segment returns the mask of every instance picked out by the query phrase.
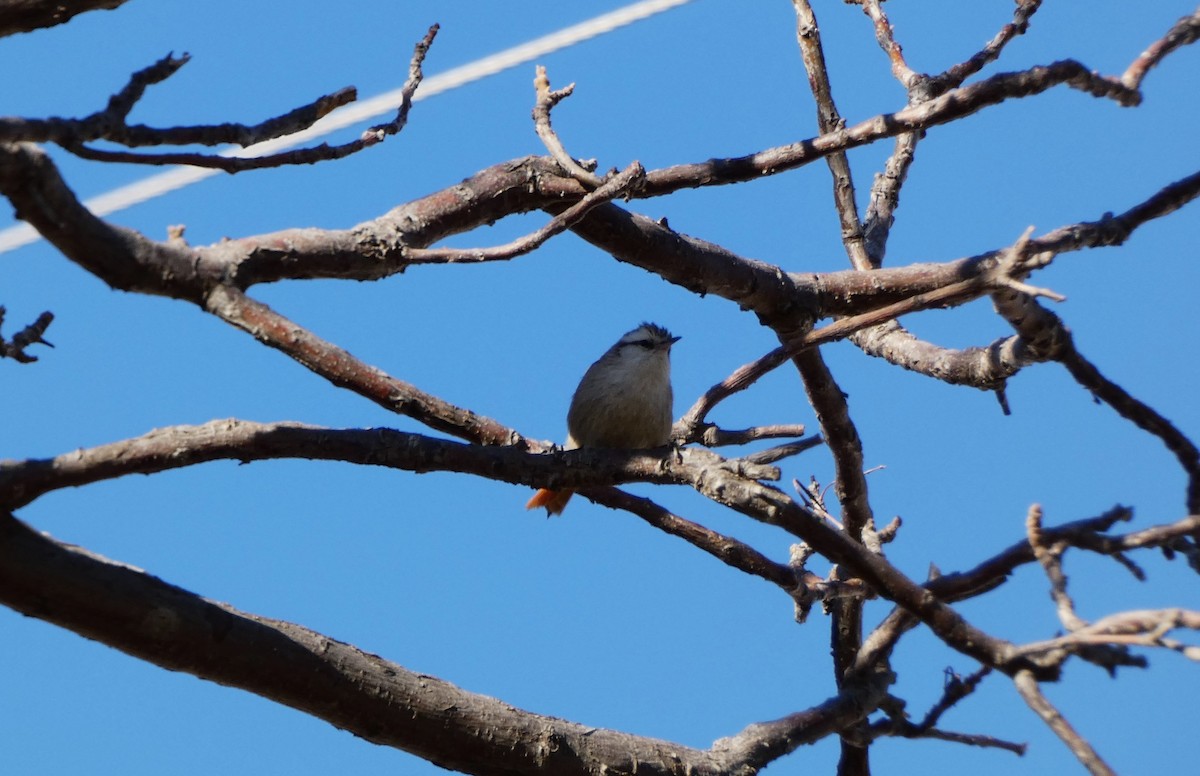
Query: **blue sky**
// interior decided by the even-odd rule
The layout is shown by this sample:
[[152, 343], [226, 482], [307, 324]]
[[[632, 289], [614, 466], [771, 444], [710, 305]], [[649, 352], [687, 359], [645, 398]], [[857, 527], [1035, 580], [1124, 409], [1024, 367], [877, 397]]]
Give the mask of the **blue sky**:
[[[528, 489], [456, 477], [293, 460], [240, 466], [226, 462], [51, 494], [18, 514], [37, 528], [249, 612], [300, 623], [409, 667], [541, 713], [705, 747], [749, 724], [808, 707], [832, 694], [826, 617], [795, 625], [788, 598], [630, 517], [576, 501], [559, 520], [523, 511]], [[564, 234], [526, 258], [485, 266], [421, 267], [378, 283], [294, 282], [253, 290], [282, 313], [389, 373], [539, 438], [562, 439], [568, 398], [584, 369], [621, 333], [648, 318], [684, 336], [674, 352], [676, 416], [710, 385], [775, 346], [767, 331], [722, 298], [699, 299]], [[1136, 507], [1136, 528], [1183, 517], [1183, 475], [1160, 443], [1116, 417], [1053, 364], [1027, 369], [1010, 383], [1011, 418], [986, 393], [934, 383], [837, 344], [823, 351], [849, 399], [864, 445], [875, 514], [906, 521], [888, 556], [912, 576], [970, 566], [1020, 538], [1027, 505], [1043, 503], [1050, 525], [1095, 515], [1120, 502]], [[433, 21], [442, 29], [425, 65], [430, 76], [623, 4], [362, 2], [334, 11], [334, 4], [138, 3], [3, 41], [0, 68], [10, 73], [4, 114], [77, 116], [97, 109], [136, 70], [175, 50], [194, 57], [173, 79], [152, 89], [132, 117], [148, 124], [260, 120], [352, 83], [364, 98], [399, 86], [413, 45]], [[41, 242], [0, 256], [0, 301], [9, 311], [6, 334], [48, 308], [57, 315], [36, 365], [0, 361], [0, 392], [7, 408], [0, 458], [42, 457], [139, 435], [155, 427], [227, 418], [421, 429], [329, 384], [218, 320], [180, 302], [115, 292]], [[0, 609], [0, 750], [11, 773], [203, 773], [440, 772], [434, 767], [254, 696], [153, 667], [49, 625]], [[1200, 47], [1178, 51], [1146, 79], [1144, 105], [1130, 110], [1062, 88], [929, 131], [903, 195], [887, 265], [949, 260], [1008, 245], [1030, 224], [1040, 232], [1124, 209], [1198, 168], [1196, 76]], [[648, 168], [745, 153], [815, 135], [812, 104], [797, 50], [791, 4], [697, 0], [660, 16], [541, 58], [555, 87], [576, 81], [576, 94], [555, 110], [555, 127], [575, 156], [599, 158], [603, 169], [639, 160]], [[111, 217], [156, 238], [182, 222], [193, 245], [294, 226], [349, 227], [506, 159], [543, 152], [530, 120], [533, 62], [418, 103], [403, 134], [353, 158], [321, 165], [215, 177]], [[1196, 204], [1139, 230], [1125, 247], [1066, 254], [1033, 279], [1069, 297], [1057, 307], [1084, 354], [1110, 377], [1197, 437], [1195, 332]], [[686, 192], [627, 206], [682, 231], [792, 271], [846, 268], [824, 164], [748, 184]], [[1186, 752], [1166, 744], [1193, 734], [1196, 667], [1174, 653], [1154, 652], [1149, 672], [1123, 671], [1117, 681], [1078, 661], [1047, 694], [1119, 772], [1178, 772]], [[1001, 678], [943, 718], [945, 727], [1031, 743], [1026, 759], [938, 742], [884, 741], [873, 750], [879, 773], [1071, 773], [1073, 760]], [[1183, 0], [1139, 5], [1049, 2], [990, 74], [1070, 58], [1115, 74], [1192, 6]], [[865, 15], [843, 3], [817, 3], [836, 99], [849, 123], [904, 106]], [[911, 66], [936, 72], [969, 56], [1007, 21], [1013, 4], [929, 0], [886, 4]], [[1151, 553], [1139, 557], [1151, 579], [1140, 585], [1114, 563], [1073, 553], [1066, 561], [1081, 616], [1170, 605], [1200, 608], [1194, 574]], [[998, 593], [960, 607], [974, 623], [1013, 641], [1047, 638], [1059, 629], [1042, 573], [1026, 566]], [[943, 667], [969, 673], [972, 661], [915, 632], [896, 651], [897, 689], [918, 718], [940, 696]], [[782, 369], [715, 412], [722, 426], [815, 422], [793, 371]], [[951, 347], [985, 344], [1008, 333], [985, 302], [905, 318], [915, 333]], [[653, 496], [674, 510], [786, 560], [788, 536], [715, 509], [690, 491], [657, 489]], [[81, 162], [56, 153], [68, 182], [86, 198], [154, 171]], [[533, 213], [448, 241], [459, 246], [501, 244], [545, 221]], [[829, 741], [794, 754], [771, 771], [832, 773], [837, 746]], [[850, 152], [861, 204], [891, 145]], [[827, 452], [818, 448], [784, 464], [784, 477], [832, 479]]]

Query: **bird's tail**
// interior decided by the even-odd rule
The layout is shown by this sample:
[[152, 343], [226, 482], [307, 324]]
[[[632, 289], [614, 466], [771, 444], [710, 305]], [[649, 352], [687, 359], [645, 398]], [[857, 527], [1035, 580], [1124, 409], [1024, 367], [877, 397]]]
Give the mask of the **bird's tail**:
[[526, 505], [526, 509], [532, 509], [540, 507], [545, 507], [549, 516], [560, 514], [575, 491], [570, 489], [558, 490], [551, 490], [543, 488], [538, 490]]

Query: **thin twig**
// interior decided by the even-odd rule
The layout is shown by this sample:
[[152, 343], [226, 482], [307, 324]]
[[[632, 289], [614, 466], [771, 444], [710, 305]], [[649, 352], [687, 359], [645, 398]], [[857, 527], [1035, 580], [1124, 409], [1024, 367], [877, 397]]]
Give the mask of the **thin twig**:
[[770, 464], [798, 454], [823, 444], [823, 438], [817, 435], [806, 439], [773, 447], [745, 456], [744, 460], [757, 464]]
[[[6, 341], [3, 336], [0, 336], [0, 358], [10, 358], [20, 363], [29, 363], [36, 362], [39, 358], [25, 352], [26, 348], [34, 344], [40, 344], [50, 347], [54, 346], [43, 337], [54, 316], [51, 312], [47, 311], [40, 314], [34, 322], [29, 324], [13, 335], [10, 341]], [[7, 310], [0, 305], [0, 327], [2, 327]]]
[[588, 188], [595, 188], [601, 185], [602, 179], [571, 157], [552, 128], [550, 119], [551, 111], [556, 104], [572, 94], [574, 87], [573, 83], [559, 90], [551, 91], [548, 77], [545, 66], [538, 65], [536, 69], [534, 84], [537, 98], [533, 112], [536, 132], [552, 156], [565, 172]]
[[813, 329], [790, 346], [776, 348], [752, 362], [741, 366], [721, 382], [711, 387], [686, 412], [681, 421], [688, 429], [703, 422], [708, 413], [720, 402], [747, 388], [792, 357], [806, 350], [845, 338], [864, 329], [893, 320], [903, 315], [962, 302], [977, 295], [982, 289], [1007, 285], [1011, 279], [1007, 272], [1009, 268], [997, 265], [995, 272], [950, 284], [941, 288], [917, 294], [893, 303], [862, 313], [841, 318], [825, 326]]
[[542, 445], [491, 419], [445, 401], [360, 360], [345, 350], [321, 338], [262, 303], [252, 299], [236, 288], [222, 285], [213, 289], [205, 301], [205, 310], [251, 335], [260, 342], [278, 350], [333, 384], [347, 389], [391, 411], [411, 417], [432, 428], [475, 443], [487, 445], [507, 445], [534, 451], [545, 449]]
[[1094, 749], [1070, 724], [1042, 693], [1037, 680], [1030, 671], [1020, 670], [1013, 677], [1014, 684], [1024, 700], [1068, 747], [1093, 776], [1116, 776], [1115, 772], [1108, 766]]
[[998, 58], [1007, 44], [1017, 36], [1026, 33], [1032, 16], [1040, 9], [1042, 0], [1017, 0], [1012, 21], [1002, 27], [998, 33], [978, 52], [964, 62], [954, 65], [941, 74], [930, 78], [928, 88], [934, 93], [939, 93], [948, 88], [958, 87], [967, 79]]
[[684, 426], [682, 420], [678, 427], [680, 431], [672, 435], [681, 444], [697, 442], [711, 448], [716, 447], [742, 445], [762, 439], [772, 439], [804, 436], [805, 430], [804, 424], [777, 424], [757, 426], [744, 429], [723, 429], [714, 424], [704, 423], [694, 426]]
[[928, 78], [910, 68], [904, 58], [902, 48], [894, 37], [894, 31], [878, 0], [862, 0], [861, 4], [863, 11], [873, 22], [877, 43], [890, 60], [893, 75], [910, 94], [916, 89], [919, 83]]
[[1026, 520], [1026, 533], [1031, 548], [1051, 584], [1051, 597], [1055, 601], [1059, 620], [1068, 631], [1077, 631], [1088, 624], [1076, 614], [1074, 604], [1067, 591], [1067, 579], [1061, 568], [1061, 555], [1066, 546], [1064, 542], [1047, 543], [1042, 526], [1042, 507], [1033, 503], [1028, 510]]
[[[439, 28], [435, 23], [417, 44], [409, 64], [408, 77], [401, 91], [402, 99], [394, 118], [389, 122], [369, 128], [356, 140], [337, 146], [324, 144], [256, 157], [233, 154], [215, 154], [172, 152], [147, 154], [99, 149], [86, 145], [89, 140], [103, 139], [129, 146], [237, 143], [244, 148], [307, 128], [333, 110], [355, 100], [356, 92], [350, 87], [256, 126], [228, 125], [158, 129], [125, 125], [124, 117], [149, 84], [161, 81], [187, 62], [186, 57], [177, 59], [169, 57], [138, 73], [122, 91], [113, 97], [106, 111], [62, 129], [57, 137], [45, 137], [81, 158], [97, 161], [162, 165], [183, 165], [219, 169], [229, 173], [338, 159], [354, 154], [400, 132], [407, 122], [413, 96], [423, 77], [421, 66]], [[88, 131], [89, 122], [96, 123], [98, 116], [102, 133]]]
[[[833, 97], [816, 17], [808, 0], [792, 0], [797, 20], [797, 37], [810, 86], [816, 106], [819, 131], [823, 134], [839, 131], [846, 125], [839, 113]], [[842, 240], [852, 267], [859, 269], [869, 269], [871, 265], [865, 245], [863, 228], [858, 214], [853, 177], [846, 154], [842, 151], [829, 154], [825, 159], [832, 175], [835, 208], [840, 221]]]
[[1136, 610], [1110, 614], [1090, 624], [1084, 624], [1070, 633], [1052, 639], [1020, 645], [1017, 649], [1018, 654], [1033, 656], [1054, 653], [1068, 654], [1080, 651], [1082, 647], [1111, 645], [1167, 648], [1176, 651], [1193, 660], [1200, 660], [1200, 647], [1188, 645], [1165, 636], [1172, 631], [1181, 628], [1200, 632], [1200, 612], [1178, 608], [1156, 610]]
[[1164, 36], [1153, 43], [1137, 58], [1133, 61], [1121, 77], [1121, 82], [1131, 88], [1140, 88], [1142, 82], [1150, 69], [1159, 64], [1166, 55], [1181, 46], [1195, 42], [1200, 36], [1200, 9], [1192, 14], [1180, 18]]
[[648, 499], [638, 497], [614, 487], [581, 488], [579, 494], [608, 508], [626, 511], [665, 533], [681, 538], [731, 567], [773, 583], [791, 595], [798, 585], [798, 580], [789, 566], [771, 560], [746, 544], [679, 516]]
[[767, 149], [745, 156], [681, 164], [648, 172], [645, 196], [659, 196], [687, 187], [734, 184], [800, 167], [836, 152], [849, 150], [889, 137], [925, 129], [955, 121], [1011, 99], [1029, 97], [1063, 85], [1100, 98], [1111, 99], [1126, 107], [1138, 106], [1142, 98], [1139, 91], [1126, 87], [1115, 78], [1101, 75], [1076, 60], [1062, 60], [1043, 66], [1036, 66], [1022, 71], [1005, 73], [949, 91], [922, 104], [908, 106], [896, 112], [871, 118], [850, 127], [792, 144]]
[[1077, 382], [1111, 407], [1119, 414], [1143, 430], [1159, 438], [1167, 448], [1173, 453], [1188, 477], [1186, 500], [1188, 512], [1200, 515], [1200, 449], [1167, 419], [1103, 375], [1094, 365], [1080, 354], [1072, 344], [1060, 360]]
[[979, 669], [964, 679], [953, 673], [948, 673], [942, 696], [929, 710], [921, 722], [917, 724], [918, 729], [927, 730], [935, 727], [943, 714], [959, 702], [973, 693], [983, 679], [993, 671], [992, 667], [984, 666]]

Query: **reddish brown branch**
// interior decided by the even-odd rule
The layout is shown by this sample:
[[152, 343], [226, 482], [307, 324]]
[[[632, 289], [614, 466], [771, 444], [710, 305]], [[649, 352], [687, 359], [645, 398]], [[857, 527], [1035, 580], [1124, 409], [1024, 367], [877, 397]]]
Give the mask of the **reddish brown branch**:
[[[0, 172], [0, 187], [21, 214], [71, 258], [116, 287], [199, 301], [213, 282], [234, 283], [242, 287], [287, 278], [337, 277], [373, 280], [404, 269], [404, 251], [516, 212], [578, 199], [586, 195], [577, 182], [556, 176], [556, 166], [546, 160], [527, 159], [495, 166], [452, 189], [414, 201], [370, 223], [345, 231], [290, 230], [196, 249], [150, 241], [140, 235], [108, 225], [86, 211], [62, 181], [50, 160], [32, 146], [9, 147]], [[1002, 253], [997, 251], [950, 263], [880, 271], [782, 275], [776, 267], [744, 259], [713, 245], [684, 236], [607, 203], [597, 207], [573, 229], [622, 260], [643, 267], [696, 292], [717, 294], [764, 314], [790, 316], [809, 311], [814, 315], [851, 315], [919, 293], [937, 289], [987, 271]], [[1031, 250], [1066, 251], [1120, 242], [1141, 223], [1174, 210], [1198, 194], [1199, 174], [1173, 184], [1121, 216], [1061, 228], [1031, 243]]]
[[[817, 19], [808, 0], [792, 0], [797, 21], [797, 36], [805, 69], [816, 106], [819, 132], [825, 134], [842, 130], [845, 125], [836, 107], [826, 66]], [[834, 206], [840, 222], [842, 242], [852, 267], [863, 271], [871, 267], [857, 206], [852, 172], [845, 151], [828, 154], [826, 161], [832, 177]], [[832, 616], [831, 629], [834, 677], [839, 689], [847, 679], [847, 669], [852, 666], [862, 639], [862, 617], [863, 603], [861, 599], [841, 599], [827, 606]], [[844, 776], [866, 775], [870, 773], [868, 750], [848, 735], [842, 735], [838, 772]], [[864, 498], [849, 506], [846, 529], [852, 538], [861, 541], [863, 528], [873, 522]], [[795, 358], [827, 440], [831, 431], [807, 381], [814, 362], [821, 362], [819, 353], [811, 351]], [[831, 440], [836, 464], [841, 465], [840, 447], [846, 439], [838, 435]], [[839, 475], [839, 497], [844, 496]]]
[[165, 429], [134, 440], [70, 454], [46, 461], [9, 462], [0, 469], [0, 503], [7, 507], [26, 504], [45, 492], [129, 474], [160, 471], [218, 459], [254, 460], [283, 457], [301, 457], [387, 466], [414, 471], [456, 471], [524, 485], [573, 489], [631, 481], [689, 485], [708, 498], [758, 520], [785, 528], [833, 561], [865, 580], [874, 590], [912, 612], [951, 646], [991, 666], [1010, 667], [1011, 646], [978, 630], [883, 559], [795, 504], [780, 492], [757, 481], [780, 477], [777, 469], [743, 460], [727, 460], [703, 450], [644, 451], [577, 450], [535, 456], [512, 448], [468, 445], [385, 429], [351, 430], [316, 429], [292, 424], [263, 425], [238, 421], [222, 421], [200, 427]]
[[[834, 485], [841, 510], [844, 534], [862, 557], [877, 557], [862, 544], [864, 529], [874, 521], [867, 491], [866, 478], [863, 472], [862, 445], [843, 393], [828, 369], [819, 350], [813, 347], [794, 356], [793, 361], [798, 369], [806, 392], [833, 458], [836, 479]], [[845, 600], [832, 603], [832, 617], [831, 640], [835, 677], [840, 688], [855, 664], [862, 642], [862, 600]], [[869, 773], [865, 751], [844, 736], [841, 749], [842, 767], [848, 773]], [[891, 591], [875, 588], [881, 594], [889, 598]], [[850, 565], [845, 571], [857, 573], [857, 569]]]
[[501, 246], [471, 249], [445, 248], [432, 249], [410, 248], [403, 251], [404, 260], [410, 264], [455, 263], [474, 263], [509, 259], [529, 253], [539, 247], [552, 237], [567, 230], [576, 224], [596, 206], [621, 196], [628, 196], [644, 179], [645, 171], [641, 164], [635, 161], [623, 171], [611, 177], [570, 207], [556, 215], [545, 225], [532, 233]]
[[1121, 77], [1122, 83], [1131, 88], [1139, 88], [1147, 73], [1171, 52], [1180, 47], [1195, 42], [1200, 36], [1200, 9], [1191, 15], [1180, 18], [1164, 36], [1149, 46], [1138, 58], [1134, 60]]
[[94, 215], [81, 203], [62, 178], [52, 160], [37, 145], [22, 144], [0, 144], [0, 190], [14, 206], [18, 217], [28, 222], [67, 257], [115, 288], [199, 302], [208, 284], [219, 280], [221, 269], [186, 248], [172, 243], [157, 243], [134, 231], [110, 224]]
[[894, 30], [880, 4], [880, 0], [861, 0], [862, 11], [872, 20], [877, 43], [889, 59], [893, 75], [911, 95], [919, 84], [926, 80], [925, 76], [913, 70], [904, 59], [902, 48], [894, 37]]

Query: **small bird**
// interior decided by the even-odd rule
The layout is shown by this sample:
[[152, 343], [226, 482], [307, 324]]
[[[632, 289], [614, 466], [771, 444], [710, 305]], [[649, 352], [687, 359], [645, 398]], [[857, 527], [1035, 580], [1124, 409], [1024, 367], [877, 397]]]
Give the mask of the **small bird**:
[[[670, 380], [670, 348], [680, 339], [661, 326], [644, 323], [623, 336], [587, 370], [573, 396], [567, 418], [568, 433], [565, 450], [586, 447], [641, 449], [666, 445], [670, 440], [673, 412], [673, 395]], [[551, 490], [542, 488], [526, 504], [527, 509], [546, 507], [548, 515], [561, 514], [574, 490]]]

